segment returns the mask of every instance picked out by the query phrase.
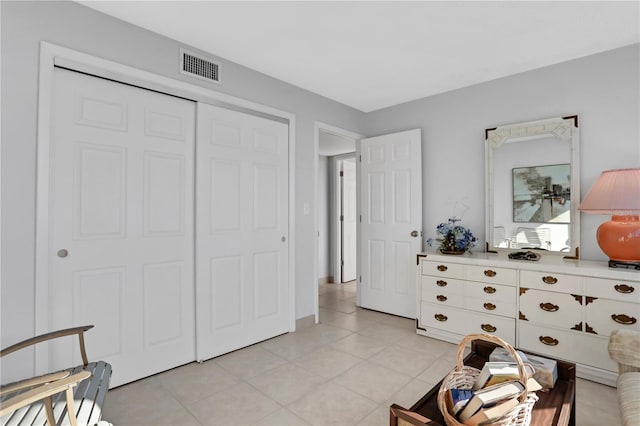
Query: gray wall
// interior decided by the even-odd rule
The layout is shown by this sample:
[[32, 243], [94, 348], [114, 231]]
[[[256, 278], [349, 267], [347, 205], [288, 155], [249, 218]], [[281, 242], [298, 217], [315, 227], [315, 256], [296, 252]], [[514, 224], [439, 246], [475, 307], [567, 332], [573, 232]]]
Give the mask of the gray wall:
[[[367, 114], [365, 127], [368, 136], [421, 127], [423, 142], [423, 224], [426, 237], [434, 237], [437, 224], [454, 215], [463, 218], [463, 224], [469, 227], [480, 240], [485, 242], [484, 175], [484, 129], [500, 125], [575, 114], [579, 114], [581, 171], [580, 176], [582, 198], [603, 170], [630, 167], [640, 167], [640, 45], [637, 44], [418, 100]], [[607, 259], [596, 244], [595, 233], [600, 223], [609, 220], [607, 216], [581, 214], [581, 255], [582, 259], [601, 260]]]
[[43, 40], [175, 79], [206, 87], [296, 114], [295, 178], [296, 190], [296, 277], [296, 318], [313, 315], [315, 303], [313, 289], [317, 282], [312, 271], [312, 254], [315, 241], [313, 214], [303, 214], [303, 203], [309, 203], [311, 213], [314, 208], [314, 124], [316, 120], [356, 132], [361, 132], [360, 124], [364, 113], [230, 62], [222, 60], [224, 84], [220, 86], [192, 79], [179, 73], [179, 50], [183, 44], [113, 18], [72, 2], [17, 2], [1, 1], [1, 6], [2, 98], [2, 165], [2, 196], [1, 347], [34, 335], [34, 260], [36, 173], [36, 139], [38, 84], [39, 42]]

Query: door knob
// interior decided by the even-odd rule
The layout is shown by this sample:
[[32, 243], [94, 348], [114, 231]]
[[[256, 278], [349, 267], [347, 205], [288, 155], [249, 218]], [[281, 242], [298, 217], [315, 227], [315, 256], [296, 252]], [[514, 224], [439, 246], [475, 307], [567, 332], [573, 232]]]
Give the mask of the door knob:
[[61, 258], [64, 258], [68, 256], [68, 251], [65, 249], [61, 249], [57, 251], [57, 256]]
[[410, 235], [413, 237], [418, 237], [419, 235], [418, 231], [417, 230], [413, 230], [415, 231], [412, 231]]

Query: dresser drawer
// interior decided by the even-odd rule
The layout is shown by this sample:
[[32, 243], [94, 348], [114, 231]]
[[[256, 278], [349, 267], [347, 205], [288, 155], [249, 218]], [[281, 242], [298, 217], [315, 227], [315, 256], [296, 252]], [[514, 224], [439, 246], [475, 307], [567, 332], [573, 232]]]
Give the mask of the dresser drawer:
[[582, 316], [582, 296], [577, 300], [573, 295], [553, 292], [529, 289], [523, 292], [521, 288], [521, 293], [519, 299], [519, 310], [521, 315], [521, 319], [525, 319], [533, 323], [537, 323], [551, 325], [563, 329], [570, 330], [577, 326], [583, 321]]
[[583, 277], [579, 276], [542, 272], [532, 271], [520, 271], [520, 287], [530, 288], [576, 294], [583, 294]]
[[601, 337], [579, 332], [565, 331], [537, 326], [519, 320], [519, 327], [518, 348], [545, 355], [612, 371], [617, 371], [617, 365], [609, 358], [608, 349], [608, 339]]
[[585, 319], [586, 323], [589, 327], [586, 331], [592, 332], [602, 336], [608, 336], [614, 329], [624, 329], [640, 331], [640, 304], [622, 302], [599, 298], [591, 301], [587, 300]]
[[481, 266], [469, 265], [466, 270], [467, 274], [467, 279], [487, 283], [492, 283], [516, 286], [517, 280], [517, 271], [513, 269], [491, 267], [487, 266]]
[[467, 282], [465, 285], [465, 293], [467, 297], [472, 297], [494, 301], [500, 301], [514, 303], [516, 302], [516, 289], [515, 287], [500, 285], [475, 282]]
[[447, 277], [465, 279], [465, 265], [458, 264], [445, 262], [422, 261], [422, 272], [420, 272], [424, 275], [433, 275], [441, 277]]
[[454, 294], [452, 293], [463, 295], [465, 294], [465, 281], [453, 278], [430, 276], [423, 276], [421, 278], [422, 294], [428, 294], [439, 293], [446, 290], [450, 294]]
[[515, 342], [515, 319], [479, 313], [452, 307], [436, 305], [430, 303], [422, 302], [421, 306], [420, 321], [421, 325], [427, 329], [432, 328], [461, 335], [465, 335], [475, 333], [484, 333], [496, 335], [514, 346]]
[[479, 312], [515, 318], [516, 312], [516, 308], [515, 301], [511, 302], [499, 301], [470, 297], [466, 297], [466, 308]]
[[585, 290], [584, 294], [589, 296], [623, 301], [640, 304], [640, 282], [596, 278], [590, 277], [585, 277]]
[[429, 302], [437, 305], [441, 305], [459, 307], [464, 307], [466, 302], [466, 297], [462, 294], [444, 289], [437, 290], [433, 289], [429, 289], [425, 290], [423, 287], [422, 297], [421, 301], [425, 302]]

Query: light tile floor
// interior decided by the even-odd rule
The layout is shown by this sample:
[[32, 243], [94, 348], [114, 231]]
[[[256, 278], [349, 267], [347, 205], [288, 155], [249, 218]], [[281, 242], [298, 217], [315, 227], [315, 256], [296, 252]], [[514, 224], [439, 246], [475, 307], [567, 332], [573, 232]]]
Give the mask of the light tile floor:
[[[111, 390], [107, 397], [103, 419], [117, 425], [346, 425], [387, 425], [389, 421], [388, 406], [394, 402], [408, 408], [455, 366], [456, 345], [416, 335], [414, 329], [414, 321], [355, 307], [355, 284], [324, 284], [320, 286], [320, 324], [301, 324], [296, 331], [208, 361], [201, 364], [193, 363]], [[615, 389], [589, 381], [577, 379], [577, 426], [619, 425]]]

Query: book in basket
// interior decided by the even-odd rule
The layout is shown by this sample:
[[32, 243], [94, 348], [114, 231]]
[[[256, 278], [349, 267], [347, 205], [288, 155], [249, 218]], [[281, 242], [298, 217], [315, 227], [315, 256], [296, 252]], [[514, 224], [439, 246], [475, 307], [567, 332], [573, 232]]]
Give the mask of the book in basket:
[[517, 397], [527, 388], [520, 381], [512, 381], [504, 382], [481, 389], [477, 390], [458, 416], [459, 420], [463, 422], [469, 419], [482, 408], [488, 408], [496, 405], [501, 402], [515, 398], [517, 402]]
[[[516, 380], [520, 378], [518, 368], [518, 364], [515, 362], [486, 362], [476, 380], [473, 389], [479, 389], [499, 383], [512, 380]], [[534, 368], [528, 364], [523, 364], [528, 377], [532, 377], [535, 372]]]
[[468, 402], [474, 395], [474, 391], [470, 389], [448, 389], [446, 395], [446, 401], [447, 407], [449, 412], [456, 416], [462, 411]]
[[[533, 376], [543, 388], [553, 388], [558, 378], [558, 372], [557, 361], [553, 359], [543, 357], [538, 355], [526, 354], [516, 350], [516, 352], [520, 357], [523, 363], [531, 364], [534, 368], [535, 372]], [[505, 349], [497, 346], [489, 356], [489, 361], [499, 361], [512, 362], [513, 360], [511, 354]]]
[[487, 408], [481, 408], [468, 419], [464, 421], [464, 425], [472, 426], [483, 425], [495, 420], [499, 419], [518, 406], [519, 402], [518, 398], [514, 397]]

